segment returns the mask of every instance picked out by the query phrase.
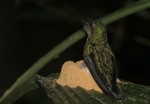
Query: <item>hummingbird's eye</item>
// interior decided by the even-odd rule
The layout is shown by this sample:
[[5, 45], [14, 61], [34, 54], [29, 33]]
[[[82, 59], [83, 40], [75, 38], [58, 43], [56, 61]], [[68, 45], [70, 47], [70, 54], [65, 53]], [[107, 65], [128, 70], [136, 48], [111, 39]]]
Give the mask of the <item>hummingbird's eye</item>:
[[90, 22], [92, 23], [89, 23], [90, 28], [91, 28], [95, 27], [95, 23], [94, 22]]

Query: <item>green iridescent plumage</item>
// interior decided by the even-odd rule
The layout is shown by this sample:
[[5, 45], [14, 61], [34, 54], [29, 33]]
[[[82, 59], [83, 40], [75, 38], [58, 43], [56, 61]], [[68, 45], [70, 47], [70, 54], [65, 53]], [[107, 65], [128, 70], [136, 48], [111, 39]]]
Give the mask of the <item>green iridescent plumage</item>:
[[84, 59], [85, 63], [89, 69], [93, 77], [98, 85], [103, 91], [106, 94], [112, 97], [117, 99], [118, 100], [124, 100], [125, 96], [123, 95], [121, 90], [116, 80], [117, 79], [116, 70], [117, 69], [116, 66], [115, 57], [107, 41], [107, 37], [105, 25], [101, 22], [99, 22], [92, 20], [88, 19], [85, 21], [83, 21], [85, 30], [87, 32], [88, 36], [87, 41], [84, 48]]

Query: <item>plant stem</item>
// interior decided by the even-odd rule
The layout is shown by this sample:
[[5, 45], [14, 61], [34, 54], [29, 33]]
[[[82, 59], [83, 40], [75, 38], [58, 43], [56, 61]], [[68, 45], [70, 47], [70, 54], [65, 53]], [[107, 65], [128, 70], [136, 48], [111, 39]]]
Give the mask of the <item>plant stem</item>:
[[97, 20], [102, 20], [105, 24], [109, 24], [115, 21], [127, 16], [132, 14], [136, 12], [138, 12], [142, 10], [146, 9], [150, 7], [150, 1], [148, 0], [139, 0], [139, 1], [133, 4], [131, 4], [125, 7], [110, 14], [100, 19]]
[[[2, 103], [5, 98], [5, 100], [7, 99], [12, 95], [13, 91], [17, 89], [18, 87], [19, 86], [25, 83], [26, 82], [38, 72], [49, 62], [69, 47], [74, 44], [80, 40], [85, 37], [85, 33], [81, 30], [78, 30], [78, 31], [74, 33], [69, 37], [50, 51], [40, 59], [32, 66], [21, 76], [17, 79], [17, 80], [11, 87], [11, 88], [6, 91], [3, 96], [0, 100], [0, 103]], [[108, 24], [120, 19], [127, 16], [139, 11], [150, 7], [150, 0], [141, 0], [129, 6], [123, 8], [102, 18], [100, 20], [104, 21], [105, 24]], [[8, 102], [10, 102], [9, 104], [13, 103], [15, 101], [11, 100]], [[13, 97], [12, 98], [13, 100]]]

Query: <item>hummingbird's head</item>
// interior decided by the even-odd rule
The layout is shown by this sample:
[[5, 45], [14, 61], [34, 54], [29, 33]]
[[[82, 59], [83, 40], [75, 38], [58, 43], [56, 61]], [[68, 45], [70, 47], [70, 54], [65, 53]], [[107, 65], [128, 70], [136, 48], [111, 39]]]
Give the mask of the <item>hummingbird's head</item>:
[[94, 21], [96, 20], [86, 19], [88, 20], [83, 20], [84, 28], [88, 35], [88, 40], [90, 43], [97, 44], [102, 41], [106, 40], [106, 31], [104, 23], [101, 21]]

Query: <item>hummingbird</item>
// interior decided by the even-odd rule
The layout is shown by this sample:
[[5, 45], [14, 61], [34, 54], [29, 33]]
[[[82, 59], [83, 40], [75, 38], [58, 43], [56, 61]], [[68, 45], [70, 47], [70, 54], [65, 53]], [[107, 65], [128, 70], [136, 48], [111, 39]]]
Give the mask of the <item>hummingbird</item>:
[[125, 96], [122, 91], [121, 88], [117, 82], [117, 69], [116, 64], [115, 57], [113, 53], [111, 48], [108, 43], [107, 38], [106, 28], [103, 22], [89, 19], [85, 19], [87, 20], [83, 20], [84, 28], [85, 31], [88, 35], [86, 43], [84, 47], [84, 61], [90, 72], [93, 78], [97, 84], [102, 90], [104, 93], [112, 98], [114, 98], [119, 101], [121, 101], [125, 100]]

